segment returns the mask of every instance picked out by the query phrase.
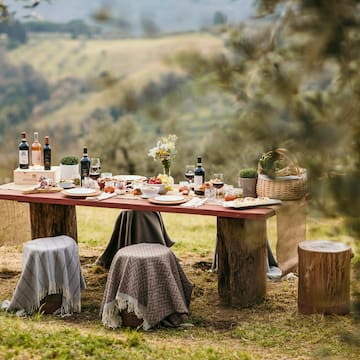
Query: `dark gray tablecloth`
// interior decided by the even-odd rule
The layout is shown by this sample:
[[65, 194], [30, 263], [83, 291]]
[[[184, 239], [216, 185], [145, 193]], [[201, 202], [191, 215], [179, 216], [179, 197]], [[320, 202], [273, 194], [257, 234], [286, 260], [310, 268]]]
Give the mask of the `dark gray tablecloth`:
[[122, 210], [117, 219], [109, 242], [104, 252], [96, 261], [97, 264], [109, 269], [114, 256], [119, 249], [130, 245], [142, 243], [156, 243], [171, 247], [174, 243], [167, 234], [160, 212], [152, 212], [128, 210]]

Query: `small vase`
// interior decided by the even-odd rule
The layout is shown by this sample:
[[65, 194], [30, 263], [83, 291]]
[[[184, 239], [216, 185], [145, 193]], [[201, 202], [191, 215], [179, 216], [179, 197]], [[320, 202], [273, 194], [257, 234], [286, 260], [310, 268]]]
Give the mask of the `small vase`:
[[170, 169], [171, 161], [169, 157], [163, 157], [162, 156], [161, 161], [163, 168], [163, 174], [167, 176], [169, 180], [169, 182], [167, 185], [167, 190], [172, 190], [173, 188], [174, 183], [174, 179], [170, 174]]
[[168, 175], [166, 176], [170, 176], [170, 169], [171, 161], [169, 157], [162, 157], [161, 159], [161, 163], [163, 167], [163, 174]]

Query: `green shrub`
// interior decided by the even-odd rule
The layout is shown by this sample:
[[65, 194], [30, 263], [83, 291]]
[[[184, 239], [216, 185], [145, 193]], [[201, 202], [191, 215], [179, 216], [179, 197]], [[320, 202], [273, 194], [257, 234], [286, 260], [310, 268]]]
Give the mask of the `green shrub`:
[[239, 177], [244, 178], [257, 178], [258, 176], [258, 174], [257, 169], [253, 168], [242, 168], [244, 169], [240, 169], [239, 173]]
[[79, 158], [75, 156], [66, 156], [61, 159], [60, 163], [64, 165], [74, 165], [79, 164]]

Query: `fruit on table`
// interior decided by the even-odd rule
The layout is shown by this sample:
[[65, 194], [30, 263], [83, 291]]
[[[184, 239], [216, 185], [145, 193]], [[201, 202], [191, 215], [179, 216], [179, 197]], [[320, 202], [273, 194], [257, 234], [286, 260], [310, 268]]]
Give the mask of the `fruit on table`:
[[160, 178], [158, 177], [151, 177], [148, 181], [149, 184], [162, 184], [162, 182]]

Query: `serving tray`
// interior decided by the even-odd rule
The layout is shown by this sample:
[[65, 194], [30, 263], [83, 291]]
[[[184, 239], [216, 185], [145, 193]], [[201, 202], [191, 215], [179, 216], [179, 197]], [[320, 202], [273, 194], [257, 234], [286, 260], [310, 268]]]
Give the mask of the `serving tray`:
[[223, 207], [228, 208], [232, 208], [239, 209], [253, 207], [270, 205], [281, 204], [281, 200], [268, 198], [241, 198], [231, 201], [224, 201], [223, 203]]

